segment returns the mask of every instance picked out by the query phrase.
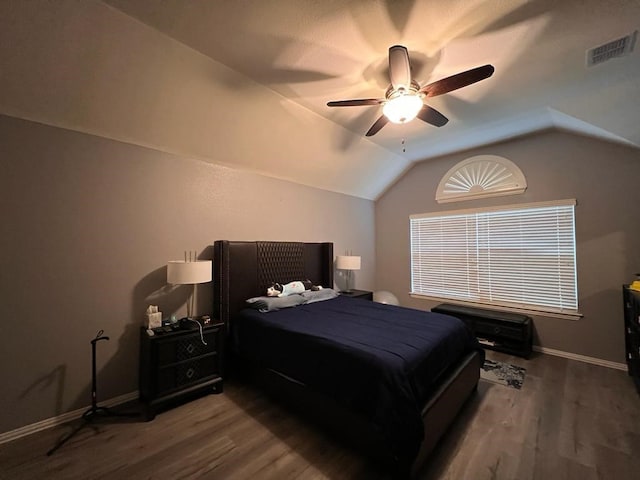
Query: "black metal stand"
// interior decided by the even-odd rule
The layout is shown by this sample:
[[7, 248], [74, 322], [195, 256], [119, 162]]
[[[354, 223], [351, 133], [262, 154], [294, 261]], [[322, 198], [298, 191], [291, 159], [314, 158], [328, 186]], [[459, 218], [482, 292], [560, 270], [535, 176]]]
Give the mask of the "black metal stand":
[[103, 336], [103, 330], [100, 330], [91, 342], [92, 348], [92, 380], [91, 407], [84, 412], [81, 417], [81, 422], [68, 434], [58, 441], [56, 445], [47, 452], [48, 457], [56, 451], [84, 427], [93, 421], [97, 417], [135, 417], [139, 415], [138, 413], [115, 413], [107, 407], [98, 407], [97, 402], [96, 345], [99, 340], [109, 340], [109, 336]]

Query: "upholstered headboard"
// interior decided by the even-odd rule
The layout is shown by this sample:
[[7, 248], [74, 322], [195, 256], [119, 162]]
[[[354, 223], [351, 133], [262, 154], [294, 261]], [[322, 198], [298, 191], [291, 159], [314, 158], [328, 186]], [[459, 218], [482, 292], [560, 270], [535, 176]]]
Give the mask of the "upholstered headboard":
[[284, 283], [297, 280], [309, 280], [315, 285], [333, 288], [333, 243], [320, 243], [251, 241], [237, 241], [219, 240], [214, 243], [213, 271], [214, 269], [213, 288], [214, 317], [228, 324], [239, 311], [246, 307], [245, 301], [249, 298], [266, 295], [266, 288], [275, 282]]

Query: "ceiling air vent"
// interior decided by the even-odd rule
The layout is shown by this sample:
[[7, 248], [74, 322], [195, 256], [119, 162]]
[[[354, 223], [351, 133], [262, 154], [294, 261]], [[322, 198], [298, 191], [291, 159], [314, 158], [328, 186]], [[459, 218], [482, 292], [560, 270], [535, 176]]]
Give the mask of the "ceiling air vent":
[[636, 30], [631, 34], [591, 49], [587, 51], [587, 66], [590, 67], [605, 62], [610, 59], [628, 55], [633, 50], [638, 31]]

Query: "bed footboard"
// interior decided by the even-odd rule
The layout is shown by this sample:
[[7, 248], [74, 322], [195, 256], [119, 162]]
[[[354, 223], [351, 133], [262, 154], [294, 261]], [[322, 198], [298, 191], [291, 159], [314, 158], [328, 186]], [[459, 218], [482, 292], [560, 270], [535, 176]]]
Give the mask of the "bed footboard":
[[474, 352], [468, 356], [450, 373], [449, 377], [441, 386], [424, 408], [422, 414], [425, 431], [425, 436], [417, 456], [411, 467], [411, 477], [416, 475], [442, 436], [453, 422], [467, 400], [476, 391], [480, 375], [480, 371], [483, 361], [479, 352]]

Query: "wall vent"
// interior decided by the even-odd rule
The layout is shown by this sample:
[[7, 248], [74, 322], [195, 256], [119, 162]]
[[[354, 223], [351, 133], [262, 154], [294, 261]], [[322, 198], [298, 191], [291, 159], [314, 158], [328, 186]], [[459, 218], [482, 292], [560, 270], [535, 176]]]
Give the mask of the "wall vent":
[[633, 51], [638, 31], [637, 30], [626, 36], [588, 50], [587, 51], [587, 66], [590, 67], [607, 61], [611, 59], [627, 55]]

